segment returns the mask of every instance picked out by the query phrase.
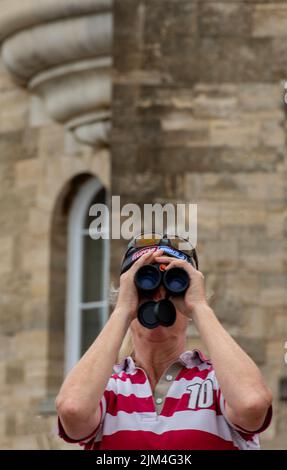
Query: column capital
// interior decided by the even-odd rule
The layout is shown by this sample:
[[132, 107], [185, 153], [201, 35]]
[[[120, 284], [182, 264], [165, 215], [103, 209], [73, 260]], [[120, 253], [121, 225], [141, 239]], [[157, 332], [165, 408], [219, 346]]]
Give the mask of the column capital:
[[17, 84], [25, 87], [32, 93], [40, 96], [50, 117], [58, 122], [63, 123], [67, 129], [73, 132], [76, 139], [89, 145], [102, 145], [108, 143], [111, 98], [112, 34], [112, 0], [5, 0], [1, 2], [0, 35], [2, 61]]

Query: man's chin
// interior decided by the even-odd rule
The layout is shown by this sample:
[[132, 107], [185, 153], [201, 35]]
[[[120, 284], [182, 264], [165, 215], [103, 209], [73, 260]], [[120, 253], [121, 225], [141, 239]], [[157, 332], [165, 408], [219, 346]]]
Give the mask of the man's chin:
[[171, 327], [167, 327], [160, 325], [155, 328], [151, 329], [150, 329], [143, 327], [143, 333], [146, 338], [153, 342], [161, 342], [170, 339]]

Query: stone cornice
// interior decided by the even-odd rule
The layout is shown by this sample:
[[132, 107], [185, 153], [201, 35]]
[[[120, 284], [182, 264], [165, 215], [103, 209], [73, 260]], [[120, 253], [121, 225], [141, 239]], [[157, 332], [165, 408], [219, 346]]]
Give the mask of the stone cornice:
[[7, 38], [2, 47], [2, 58], [6, 66], [13, 76], [21, 82], [26, 83], [28, 82], [39, 73], [58, 65], [76, 62], [90, 58], [110, 55], [112, 34], [112, 20], [111, 13], [106, 12], [98, 14], [92, 14], [85, 17], [76, 18], [72, 18], [68, 20], [58, 20], [52, 23], [44, 24], [14, 34], [11, 38]]
[[69, 19], [75, 17], [83, 16], [106, 11], [111, 11], [113, 2], [112, 0], [1, 0], [0, 30], [0, 40], [2, 43], [4, 39], [20, 31], [31, 28], [40, 24], [56, 21], [60, 19]]
[[29, 83], [30, 90], [41, 96], [45, 103], [47, 111], [52, 118], [61, 123], [68, 125], [69, 121], [79, 116], [82, 118], [87, 114], [89, 115], [93, 112], [101, 113], [110, 110], [111, 94], [111, 62], [107, 60], [105, 64], [102, 60], [94, 60], [88, 62], [89, 68], [84, 68], [75, 69], [71, 66], [61, 67], [62, 74], [54, 74], [54, 68], [50, 75], [47, 71], [43, 77], [39, 76]]
[[[6, 67], [16, 82], [41, 97], [50, 117], [64, 124], [66, 128], [73, 131], [76, 138], [89, 145], [102, 145], [108, 142], [108, 135], [110, 115], [111, 89], [112, 10], [112, 0], [6, 0], [1, 3], [0, 36], [2, 43], [2, 59]], [[82, 123], [78, 129], [76, 122]]]

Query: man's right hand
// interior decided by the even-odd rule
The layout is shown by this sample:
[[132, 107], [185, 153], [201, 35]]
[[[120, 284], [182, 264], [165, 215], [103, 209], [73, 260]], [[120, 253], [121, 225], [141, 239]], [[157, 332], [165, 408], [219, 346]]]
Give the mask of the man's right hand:
[[124, 312], [129, 315], [130, 321], [137, 317], [137, 311], [139, 303], [139, 298], [137, 289], [134, 281], [134, 277], [138, 269], [142, 266], [146, 264], [151, 264], [156, 262], [155, 257], [163, 255], [163, 250], [156, 250], [155, 252], [147, 253], [139, 258], [126, 272], [121, 275], [120, 280], [120, 286], [118, 298], [116, 305], [115, 310]]

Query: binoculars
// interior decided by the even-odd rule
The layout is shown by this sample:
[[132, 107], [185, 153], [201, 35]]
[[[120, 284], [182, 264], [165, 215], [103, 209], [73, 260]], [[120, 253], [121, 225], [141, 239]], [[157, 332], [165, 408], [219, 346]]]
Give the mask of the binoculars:
[[140, 267], [135, 275], [134, 281], [139, 293], [143, 296], [148, 298], [152, 296], [162, 284], [165, 288], [168, 297], [159, 301], [150, 300], [141, 305], [138, 311], [138, 319], [141, 324], [147, 328], [152, 329], [160, 325], [168, 327], [174, 323], [176, 318], [176, 311], [174, 305], [168, 298], [170, 296], [182, 296], [186, 291], [190, 282], [188, 273], [182, 268], [176, 267], [166, 270], [166, 265], [151, 264]]

